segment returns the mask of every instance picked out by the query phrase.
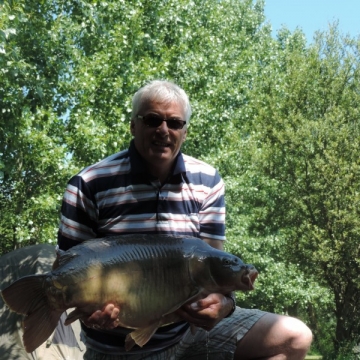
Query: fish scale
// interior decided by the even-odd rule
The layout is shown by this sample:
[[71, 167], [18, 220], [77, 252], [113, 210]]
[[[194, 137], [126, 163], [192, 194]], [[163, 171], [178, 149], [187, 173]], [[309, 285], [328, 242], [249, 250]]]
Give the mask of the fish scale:
[[[177, 283], [185, 283], [189, 282], [188, 269], [185, 262], [180, 261], [182, 253], [180, 249], [174, 249], [171, 247], [166, 251], [167, 247], [155, 245], [151, 247], [139, 245], [134, 251], [134, 258], [141, 259], [145, 259], [152, 264], [146, 267], [147, 272], [143, 274], [144, 280], [141, 284], [134, 287], [138, 295], [147, 299], [152, 304], [151, 308], [154, 318], [158, 318], [161, 314], [157, 313], [156, 309], [163, 309], [165, 305], [169, 308], [169, 304], [176, 306], [179, 296], [179, 292], [174, 292], [172, 287], [167, 285]], [[149, 307], [147, 303], [140, 301], [138, 308], [136, 303], [131, 305], [129, 309], [123, 306], [122, 316], [127, 317], [127, 311], [132, 312], [136, 311], [137, 314], [144, 316], [149, 312]], [[178, 272], [167, 271], [173, 266], [174, 261], [178, 261], [181, 266], [177, 266]], [[182, 296], [188, 298], [190, 294], [190, 290], [186, 291], [187, 287], [182, 287]], [[160, 292], [162, 296], [158, 296]]]

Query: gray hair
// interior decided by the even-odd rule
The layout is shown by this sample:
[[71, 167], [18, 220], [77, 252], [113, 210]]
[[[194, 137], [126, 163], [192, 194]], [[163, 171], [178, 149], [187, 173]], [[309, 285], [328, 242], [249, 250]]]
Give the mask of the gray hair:
[[188, 126], [190, 121], [191, 112], [191, 107], [189, 99], [187, 95], [184, 90], [177, 85], [169, 81], [161, 80], [154, 80], [144, 86], [137, 91], [134, 95], [132, 101], [132, 119], [135, 119], [142, 105], [148, 101], [164, 102], [165, 103], [175, 102], [179, 103], [184, 107], [184, 111], [186, 126]]

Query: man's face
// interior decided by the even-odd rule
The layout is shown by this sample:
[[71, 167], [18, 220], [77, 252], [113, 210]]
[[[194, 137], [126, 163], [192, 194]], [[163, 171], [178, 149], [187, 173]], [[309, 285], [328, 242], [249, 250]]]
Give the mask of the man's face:
[[[182, 129], [176, 130], [168, 128], [167, 124], [164, 120], [158, 127], [150, 127], [144, 124], [143, 120], [139, 118], [131, 121], [131, 132], [134, 137], [135, 147], [148, 164], [150, 171], [152, 167], [166, 171], [169, 171], [175, 158], [179, 151], [182, 144], [186, 138], [187, 131], [185, 125]], [[162, 119], [176, 118], [184, 120], [185, 118], [183, 107], [178, 102], [166, 103], [161, 103], [153, 101], [148, 101], [142, 105], [138, 115], [145, 116], [149, 114], [154, 114], [159, 115]]]

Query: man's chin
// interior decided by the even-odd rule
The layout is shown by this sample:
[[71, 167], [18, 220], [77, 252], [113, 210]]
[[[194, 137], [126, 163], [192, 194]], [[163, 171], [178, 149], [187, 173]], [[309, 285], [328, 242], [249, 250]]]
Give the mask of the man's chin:
[[171, 154], [164, 152], [158, 152], [156, 153], [152, 153], [150, 157], [148, 157], [147, 161], [153, 165], [153, 166], [157, 167], [161, 166], [165, 166], [172, 163], [173, 159], [172, 154]]
[[151, 151], [150, 156], [156, 158], [168, 160], [170, 160], [172, 156], [172, 152], [170, 148], [162, 148], [158, 147], [160, 148], [152, 148]]

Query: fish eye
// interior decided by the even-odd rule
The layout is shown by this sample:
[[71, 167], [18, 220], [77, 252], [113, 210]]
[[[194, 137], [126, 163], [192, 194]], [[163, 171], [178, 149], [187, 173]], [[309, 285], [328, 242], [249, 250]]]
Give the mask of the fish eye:
[[226, 265], [231, 265], [231, 263], [230, 259], [226, 258], [224, 259], [223, 260], [223, 264]]

